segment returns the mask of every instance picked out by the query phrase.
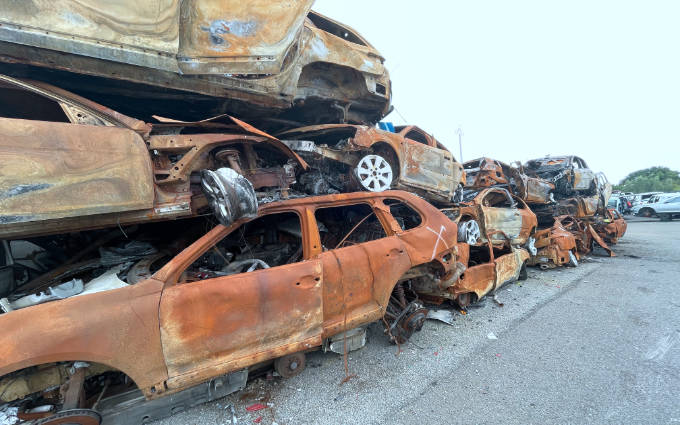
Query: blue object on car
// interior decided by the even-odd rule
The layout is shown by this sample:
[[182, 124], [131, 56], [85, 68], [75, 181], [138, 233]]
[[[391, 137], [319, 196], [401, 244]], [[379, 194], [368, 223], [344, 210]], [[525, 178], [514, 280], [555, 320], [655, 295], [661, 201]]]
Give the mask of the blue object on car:
[[394, 126], [392, 122], [378, 122], [378, 128], [384, 131], [389, 131], [387, 132], [395, 133], [395, 131]]

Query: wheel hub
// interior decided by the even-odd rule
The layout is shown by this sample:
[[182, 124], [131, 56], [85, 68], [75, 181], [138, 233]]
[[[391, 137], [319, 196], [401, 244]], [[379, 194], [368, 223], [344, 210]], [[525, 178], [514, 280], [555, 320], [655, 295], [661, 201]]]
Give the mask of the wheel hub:
[[355, 176], [362, 187], [366, 190], [376, 192], [380, 192], [388, 189], [392, 186], [393, 176], [392, 167], [386, 159], [378, 155], [370, 154], [365, 156], [360, 160], [355, 169]]

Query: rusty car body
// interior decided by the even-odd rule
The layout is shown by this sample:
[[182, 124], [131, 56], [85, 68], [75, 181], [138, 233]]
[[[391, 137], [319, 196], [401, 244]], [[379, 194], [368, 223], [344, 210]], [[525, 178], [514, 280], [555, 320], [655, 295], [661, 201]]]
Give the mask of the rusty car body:
[[379, 52], [353, 29], [311, 10], [313, 0], [278, 1], [262, 0], [244, 2], [236, 0], [167, 0], [135, 1], [69, 0], [18, 2], [3, 0], [0, 4], [0, 61], [5, 62], [1, 72], [51, 82], [135, 116], [145, 118], [149, 110], [164, 116], [179, 112], [182, 119], [191, 120], [226, 112], [249, 120], [262, 119], [271, 124], [293, 120], [300, 125], [327, 122], [375, 123], [389, 112], [391, 92], [390, 80]]
[[284, 195], [295, 180], [295, 168], [307, 168], [305, 161], [275, 138], [235, 118], [224, 116], [201, 122], [180, 122], [171, 120], [150, 124], [124, 115], [84, 98], [45, 83], [0, 75], [0, 238], [7, 239], [193, 216], [206, 207], [207, 202], [201, 191], [200, 171], [230, 168], [249, 179], [254, 196]]
[[463, 165], [466, 176], [465, 187], [473, 189], [481, 189], [487, 187], [502, 187], [507, 189], [526, 202], [530, 204], [545, 204], [554, 202], [552, 193], [555, 188], [554, 184], [541, 178], [528, 176], [522, 173], [518, 167], [512, 166], [491, 158], [483, 157], [473, 160], [467, 161]]
[[537, 265], [542, 269], [547, 269], [566, 265], [577, 266], [579, 257], [576, 236], [565, 228], [560, 220], [556, 218], [552, 227], [536, 231], [534, 245], [537, 251], [536, 254], [531, 256], [528, 265]]
[[490, 242], [494, 245], [502, 245], [508, 242], [513, 246], [531, 245], [531, 239], [537, 227], [537, 220], [535, 215], [525, 202], [502, 188], [491, 187], [481, 190], [470, 190], [465, 192], [461, 206], [442, 209], [450, 218], [458, 223], [458, 241], [478, 246]]
[[[456, 224], [420, 197], [401, 191], [387, 191], [379, 194], [363, 192], [302, 198], [270, 203], [260, 208], [257, 218], [241, 218], [228, 227], [218, 225], [169, 259], [154, 274], [133, 284], [120, 284], [119, 288], [70, 297], [0, 314], [0, 384], [3, 402], [20, 402], [23, 409], [39, 403], [57, 406], [71, 399], [69, 406], [88, 416], [81, 409], [90, 407], [102, 389], [88, 390], [94, 381], [90, 377], [104, 370], [125, 373], [147, 400], [157, 400], [172, 393], [181, 399], [186, 389], [209, 381], [205, 391], [224, 395], [220, 386], [243, 388], [248, 367], [273, 359], [285, 359], [274, 364], [283, 376], [296, 373], [289, 358], [303, 365], [305, 352], [316, 349], [329, 337], [382, 318], [389, 338], [402, 343], [421, 326], [428, 311], [415, 299], [406, 300], [400, 282], [434, 272], [439, 281], [456, 272], [459, 246], [456, 242]], [[82, 397], [63, 396], [75, 388], [90, 392]], [[402, 299], [406, 305], [394, 305], [394, 299]], [[496, 276], [492, 288], [499, 285], [501, 277]], [[114, 411], [119, 415], [126, 408], [118, 406]], [[101, 405], [110, 404], [108, 392]], [[219, 386], [212, 380], [222, 376]]]
[[608, 255], [612, 257], [616, 256], [612, 249], [608, 245], [595, 228], [597, 222], [600, 221], [601, 217], [592, 217], [580, 218], [568, 215], [555, 217], [555, 222], [559, 222], [561, 226], [572, 234], [576, 241], [576, 248], [579, 255], [584, 255], [592, 252], [595, 245], [596, 244], [606, 251]]
[[300, 184], [306, 187], [303, 192], [324, 193], [330, 191], [350, 191], [358, 189], [379, 192], [392, 188], [406, 190], [416, 193], [437, 204], [451, 204], [460, 193], [460, 187], [464, 177], [462, 166], [446, 148], [432, 136], [416, 126], [395, 127], [395, 133], [367, 126], [338, 124], [327, 124], [294, 129], [276, 134], [284, 143], [310, 163], [313, 170], [307, 177], [300, 176]]
[[456, 303], [460, 308], [464, 308], [495, 292], [507, 283], [527, 278], [526, 266], [530, 258], [530, 254], [526, 249], [512, 246], [507, 239], [505, 245], [494, 245], [490, 243], [480, 246], [476, 246], [465, 243], [458, 243], [458, 255], [455, 269], [440, 277], [433, 277], [426, 275], [414, 278], [410, 281], [412, 289], [424, 300], [431, 303], [440, 304], [446, 300]]
[[598, 217], [594, 221], [593, 226], [602, 239], [608, 244], [616, 244], [620, 238], [624, 236], [627, 229], [627, 223], [623, 216], [615, 209], [605, 209], [604, 217]]
[[549, 156], [528, 161], [520, 167], [520, 171], [529, 176], [541, 178], [555, 184], [554, 196], [557, 200], [570, 198], [576, 196], [601, 196], [605, 206], [612, 194], [612, 187], [603, 173], [591, 170], [582, 158], [571, 155], [566, 156]]

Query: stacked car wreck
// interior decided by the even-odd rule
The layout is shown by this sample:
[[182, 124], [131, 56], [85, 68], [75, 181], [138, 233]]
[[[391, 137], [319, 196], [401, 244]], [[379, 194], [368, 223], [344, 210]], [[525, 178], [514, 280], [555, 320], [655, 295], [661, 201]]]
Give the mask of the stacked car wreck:
[[507, 188], [527, 203], [536, 216], [538, 227], [532, 235], [532, 243], [535, 250], [528, 264], [548, 268], [566, 265], [577, 266], [579, 257], [592, 251], [595, 242], [611, 256], [615, 255], [607, 243], [615, 243], [625, 232], [625, 220], [616, 212], [607, 207], [612, 188], [604, 174], [593, 172], [582, 158], [575, 156], [547, 156], [511, 166], [490, 158], [482, 158], [466, 162], [464, 168], [468, 176], [466, 183], [466, 190], [489, 187]]
[[429, 305], [451, 303], [462, 310], [510, 282], [527, 277], [526, 265], [554, 266], [577, 263], [597, 243], [607, 249], [625, 233], [625, 220], [606, 207], [612, 186], [577, 157], [550, 157], [511, 166], [487, 157], [462, 164], [432, 135], [414, 125], [385, 130], [375, 126], [390, 110], [391, 83], [380, 54], [354, 30], [311, 10], [312, 0], [282, 3], [203, 0], [184, 1], [116, 2], [58, 0], [24, 3], [3, 2], [0, 32], [0, 308], [0, 403], [21, 420], [44, 424], [144, 423], [244, 388], [249, 375], [273, 368], [283, 378], [302, 372], [307, 352], [320, 349], [343, 353], [365, 345], [365, 325], [380, 322], [389, 341], [402, 345], [425, 324]]

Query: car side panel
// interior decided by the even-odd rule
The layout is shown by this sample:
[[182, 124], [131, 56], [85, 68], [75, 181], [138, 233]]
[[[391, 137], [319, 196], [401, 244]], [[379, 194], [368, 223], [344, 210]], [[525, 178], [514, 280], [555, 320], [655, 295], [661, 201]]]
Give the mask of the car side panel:
[[61, 361], [82, 361], [100, 363], [117, 369], [127, 374], [147, 395], [151, 395], [148, 389], [164, 381], [167, 377], [161, 345], [158, 321], [158, 309], [163, 283], [150, 279], [128, 287], [70, 298], [29, 307], [0, 315], [0, 376], [26, 367]]
[[320, 344], [323, 317], [322, 308], [322, 266], [319, 260], [309, 260], [263, 270], [175, 285], [166, 288], [163, 293], [160, 310], [160, 319], [163, 348], [169, 375], [168, 387], [172, 388], [200, 381], [212, 376]]
[[585, 191], [591, 188], [596, 178], [595, 173], [589, 169], [573, 169], [573, 186], [574, 190], [579, 191]]
[[13, 119], [0, 118], [0, 224], [21, 223], [98, 214], [122, 212], [153, 208], [154, 188], [151, 162], [144, 142], [138, 134], [128, 129]]
[[411, 267], [411, 262], [407, 253], [398, 237], [393, 236], [325, 252], [319, 256], [324, 266], [324, 337], [331, 336], [345, 329], [351, 329], [357, 326], [380, 318], [386, 304], [385, 300], [391, 293], [393, 286]]
[[453, 195], [454, 191], [460, 182], [462, 171], [462, 166], [454, 161], [453, 157], [449, 152], [405, 139], [403, 145], [404, 153], [402, 156], [401, 172], [400, 179], [403, 184], [410, 185], [430, 191], [448, 194], [449, 200]]
[[487, 232], [491, 233], [491, 240], [494, 242], [503, 242], [507, 239], [501, 234], [492, 232], [496, 231], [501, 231], [508, 236], [513, 244], [521, 244], [525, 242], [529, 232], [525, 229], [523, 216], [518, 208], [506, 208], [482, 207], [484, 222], [484, 227]]
[[529, 253], [523, 249], [517, 249], [510, 253], [496, 258], [496, 281], [494, 289], [498, 289], [508, 282], [516, 281], [519, 276], [523, 263], [529, 259]]

